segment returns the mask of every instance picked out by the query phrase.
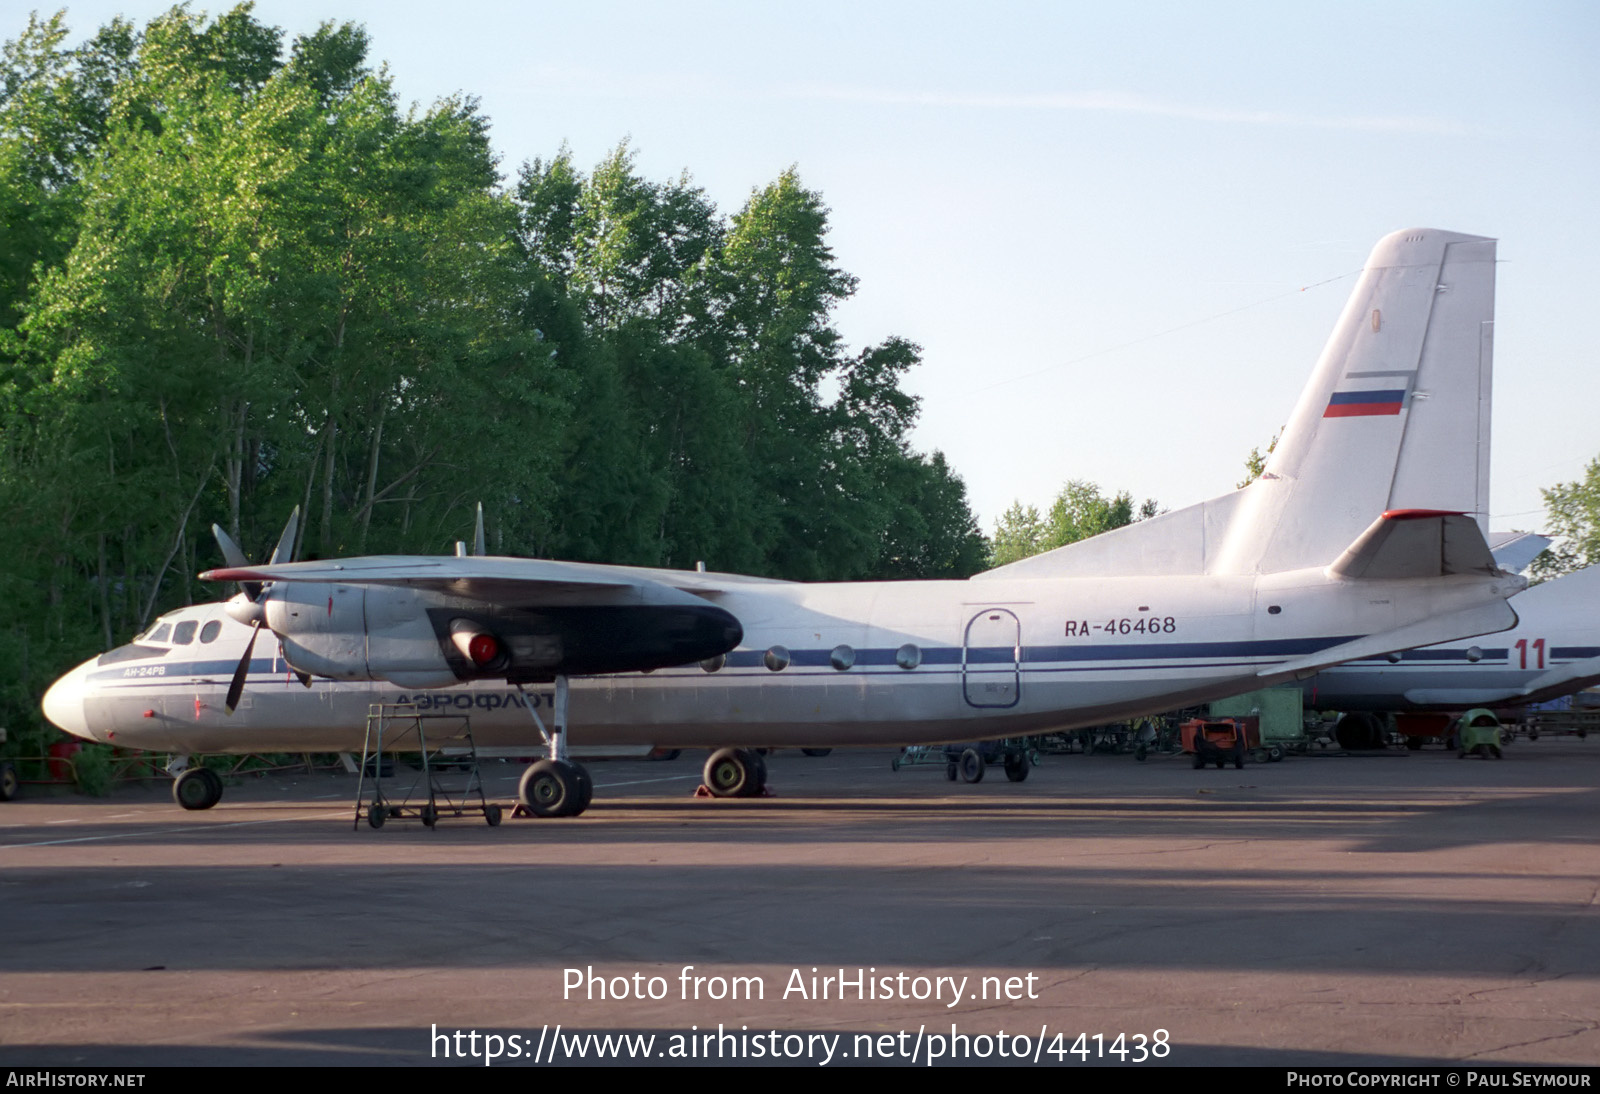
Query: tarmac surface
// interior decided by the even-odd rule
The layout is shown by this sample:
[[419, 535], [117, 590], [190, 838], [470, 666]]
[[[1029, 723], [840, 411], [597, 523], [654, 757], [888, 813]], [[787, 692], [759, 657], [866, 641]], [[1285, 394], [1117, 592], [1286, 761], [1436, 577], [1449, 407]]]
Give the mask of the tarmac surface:
[[[1291, 757], [1280, 763], [1194, 771], [1185, 756], [1050, 755], [1019, 785], [992, 766], [981, 784], [949, 783], [940, 765], [891, 771], [892, 751], [781, 752], [767, 758], [775, 797], [724, 801], [692, 798], [703, 757], [591, 763], [596, 789], [590, 812], [571, 820], [444, 818], [433, 831], [414, 820], [353, 826], [354, 777], [321, 773], [237, 779], [212, 811], [182, 812], [161, 783], [124, 785], [102, 800], [32, 788], [0, 809], [0, 1065], [478, 1064], [517, 1066], [575, 1057], [611, 1063], [736, 1062], [928, 1063], [1169, 1065], [1600, 1064], [1600, 741], [1549, 737], [1512, 743], [1499, 763], [1438, 750]], [[485, 765], [491, 793], [509, 802], [520, 766]], [[610, 1044], [575, 1039], [618, 1030], [656, 1040]]]

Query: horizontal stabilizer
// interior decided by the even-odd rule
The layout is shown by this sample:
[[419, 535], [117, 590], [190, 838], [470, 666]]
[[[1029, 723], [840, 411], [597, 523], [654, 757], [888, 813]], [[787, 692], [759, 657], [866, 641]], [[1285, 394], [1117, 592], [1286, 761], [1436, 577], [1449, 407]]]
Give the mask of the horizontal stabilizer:
[[1537, 533], [1511, 532], [1500, 532], [1489, 535], [1488, 540], [1495, 562], [1499, 568], [1511, 573], [1521, 573], [1551, 544], [1551, 538]]
[[1518, 617], [1506, 601], [1498, 601], [1423, 620], [1389, 631], [1356, 639], [1312, 654], [1298, 660], [1271, 666], [1257, 674], [1270, 682], [1304, 678], [1316, 672], [1345, 662], [1448, 641], [1507, 630], [1516, 625]]
[[1390, 510], [1368, 527], [1327, 570], [1331, 577], [1380, 580], [1426, 578], [1464, 574], [1494, 575], [1498, 570], [1476, 521], [1465, 514], [1422, 510]]

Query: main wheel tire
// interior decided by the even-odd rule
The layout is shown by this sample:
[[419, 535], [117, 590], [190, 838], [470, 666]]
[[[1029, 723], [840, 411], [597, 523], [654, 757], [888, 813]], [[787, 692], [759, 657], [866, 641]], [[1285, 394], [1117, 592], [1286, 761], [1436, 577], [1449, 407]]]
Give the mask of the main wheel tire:
[[524, 773], [519, 784], [519, 802], [538, 817], [558, 817], [575, 815], [581, 792], [579, 781], [571, 764], [545, 759], [532, 764]]
[[17, 795], [20, 788], [20, 780], [13, 765], [9, 762], [0, 762], [0, 801], [12, 801]]
[[485, 806], [484, 815], [487, 824], [492, 827], [498, 826], [501, 822], [503, 816], [501, 807], [497, 804], [490, 804]]
[[1347, 713], [1340, 718], [1335, 729], [1335, 737], [1340, 747], [1347, 751], [1359, 751], [1374, 750], [1382, 747], [1382, 740], [1376, 721], [1371, 715], [1364, 713]]
[[960, 773], [964, 781], [971, 783], [977, 783], [983, 779], [986, 765], [982, 755], [977, 749], [969, 748], [963, 751], [959, 760]]
[[958, 765], [954, 761], [946, 763], [946, 776], [949, 781], [956, 781], [958, 777], [959, 773]]
[[803, 755], [815, 758], [820, 758], [828, 756], [832, 750], [831, 748], [802, 748]]
[[1022, 753], [1008, 752], [1004, 758], [1004, 768], [1007, 779], [1013, 782], [1023, 782], [1028, 777], [1030, 764], [1026, 755]]
[[381, 803], [374, 803], [368, 810], [368, 823], [371, 828], [378, 829], [384, 825], [388, 812], [386, 806]]
[[763, 783], [764, 763], [758, 766], [759, 757], [743, 749], [725, 748], [712, 752], [703, 770], [703, 783], [714, 796], [723, 798], [752, 796]]
[[210, 809], [220, 801], [223, 793], [223, 785], [220, 777], [206, 767], [193, 767], [183, 772], [175, 779], [172, 792], [175, 802], [185, 809], [194, 811]]
[[576, 816], [586, 811], [592, 800], [593, 794], [593, 782], [592, 777], [585, 767], [574, 762], [567, 762], [578, 782], [579, 795], [574, 809], [567, 815]]
[[420, 819], [424, 826], [432, 829], [436, 824], [439, 818], [437, 810], [433, 805], [425, 805], [420, 809], [419, 814]]

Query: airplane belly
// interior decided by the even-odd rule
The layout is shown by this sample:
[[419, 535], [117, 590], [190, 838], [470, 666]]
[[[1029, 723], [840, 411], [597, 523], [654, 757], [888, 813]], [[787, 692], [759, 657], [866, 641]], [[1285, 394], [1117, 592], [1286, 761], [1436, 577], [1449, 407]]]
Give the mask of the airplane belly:
[[[1421, 707], [1473, 706], [1518, 697], [1535, 674], [1511, 668], [1487, 668], [1480, 666], [1464, 666], [1431, 670], [1366, 668], [1343, 666], [1336, 670], [1321, 674], [1304, 685], [1307, 702], [1321, 709], [1372, 711], [1406, 710]], [[1426, 696], [1424, 701], [1417, 701], [1416, 696]]]

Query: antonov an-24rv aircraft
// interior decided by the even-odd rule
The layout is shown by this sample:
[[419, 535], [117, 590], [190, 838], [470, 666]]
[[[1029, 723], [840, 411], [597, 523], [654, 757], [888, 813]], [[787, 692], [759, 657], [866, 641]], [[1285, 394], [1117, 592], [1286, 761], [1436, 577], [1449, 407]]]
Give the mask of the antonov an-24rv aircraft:
[[[201, 576], [242, 585], [233, 600], [170, 612], [139, 638], [75, 669], [49, 690], [43, 707], [55, 725], [92, 740], [179, 754], [359, 750], [370, 703], [409, 700], [437, 710], [469, 712], [478, 746], [526, 748], [542, 739], [550, 754], [524, 772], [519, 797], [537, 815], [577, 815], [588, 805], [592, 784], [566, 745], [712, 746], [705, 783], [720, 796], [759, 794], [766, 775], [756, 747], [930, 743], [1015, 736], [1103, 723], [1293, 680], [1352, 659], [1508, 629], [1517, 619], [1506, 600], [1527, 583], [1495, 566], [1486, 539], [1495, 241], [1422, 228], [1394, 233], [1377, 244], [1262, 476], [1245, 489], [964, 580], [802, 584], [733, 575], [467, 555], [286, 562], [283, 542], [268, 565], [254, 566], [223, 536], [228, 566]], [[205, 767], [181, 773], [174, 795], [190, 809], [214, 805], [222, 785]]]

